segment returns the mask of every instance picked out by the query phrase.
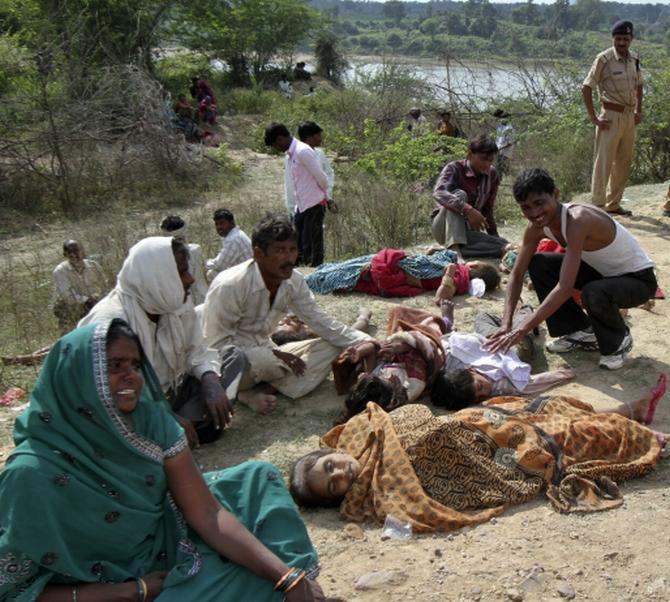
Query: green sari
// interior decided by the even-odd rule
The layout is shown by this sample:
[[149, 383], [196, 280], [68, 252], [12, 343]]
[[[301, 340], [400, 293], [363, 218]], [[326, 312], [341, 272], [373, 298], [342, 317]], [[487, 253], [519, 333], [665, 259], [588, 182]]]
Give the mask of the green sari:
[[[218, 555], [189, 530], [168, 491], [163, 461], [187, 450], [185, 435], [171, 414], [150, 364], [143, 362], [145, 385], [136, 409], [129, 417], [119, 413], [111, 396], [107, 377], [106, 338], [109, 323], [84, 326], [58, 340], [49, 354], [32, 393], [29, 407], [15, 422], [15, 447], [0, 478], [0, 600], [35, 601], [47, 584], [117, 583], [159, 570], [169, 571], [158, 602], [209, 601], [237, 601], [246, 597], [258, 601], [280, 601], [282, 596], [272, 590], [273, 584]], [[288, 564], [314, 571], [318, 560], [303, 523], [277, 469], [267, 462], [248, 462], [223, 471], [203, 475], [212, 492], [253, 534]]]

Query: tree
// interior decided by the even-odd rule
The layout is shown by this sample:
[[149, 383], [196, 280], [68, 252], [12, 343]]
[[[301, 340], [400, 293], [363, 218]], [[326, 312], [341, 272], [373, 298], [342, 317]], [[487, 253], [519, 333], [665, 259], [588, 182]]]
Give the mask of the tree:
[[539, 17], [537, 7], [534, 3], [534, 0], [527, 0], [525, 4], [512, 10], [512, 19], [517, 23], [528, 25], [537, 25]]
[[191, 48], [203, 51], [225, 60], [233, 72], [233, 78], [241, 82], [248, 78], [248, 70], [252, 69], [255, 75], [261, 75], [275, 54], [292, 54], [308, 33], [319, 25], [319, 14], [302, 0], [212, 0], [208, 3], [186, 3], [181, 8], [182, 19], [176, 26], [176, 32]]
[[445, 16], [445, 21], [444, 25], [446, 30], [448, 34], [453, 35], [468, 35], [468, 28], [462, 16], [456, 13], [450, 13]]
[[441, 23], [441, 19], [438, 17], [432, 17], [427, 19], [426, 19], [421, 23], [419, 28], [421, 32], [430, 36], [431, 40], [434, 40], [435, 36], [439, 30]]
[[402, 46], [403, 42], [402, 38], [397, 33], [393, 32], [387, 36], [387, 44], [392, 48], [397, 49]]
[[392, 20], [396, 26], [399, 26], [401, 20], [405, 17], [406, 13], [405, 7], [404, 3], [399, 0], [387, 0], [383, 5], [383, 13], [386, 18]]
[[563, 32], [570, 28], [571, 21], [570, 6], [570, 0], [555, 0], [553, 7], [554, 14], [553, 17], [553, 27], [558, 32]]
[[603, 18], [603, 12], [602, 5], [600, 0], [577, 0], [573, 10], [575, 13], [575, 22], [580, 29], [589, 30], [597, 30]]
[[81, 94], [82, 80], [86, 80], [92, 69], [103, 66], [135, 64], [152, 73], [153, 68], [152, 50], [158, 45], [158, 39], [176, 1], [152, 0], [4, 0], [1, 11], [9, 18], [4, 20], [19, 34], [24, 45], [34, 52], [51, 51], [59, 76], [63, 76], [71, 94]]
[[327, 31], [322, 31], [317, 38], [314, 50], [317, 62], [317, 74], [336, 83], [340, 83], [343, 75], [348, 66], [348, 63], [339, 49], [339, 39], [333, 32]]
[[486, 0], [469, 0], [466, 4], [466, 14], [468, 18], [472, 19], [469, 26], [469, 33], [478, 37], [489, 38], [495, 33], [497, 26], [496, 12], [493, 6]]

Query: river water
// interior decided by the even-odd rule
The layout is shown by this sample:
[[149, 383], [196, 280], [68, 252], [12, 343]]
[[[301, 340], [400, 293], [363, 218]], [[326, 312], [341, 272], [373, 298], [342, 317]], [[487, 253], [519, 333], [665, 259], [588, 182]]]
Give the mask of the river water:
[[454, 98], [462, 100], [485, 102], [493, 98], [510, 97], [517, 97], [528, 93], [530, 80], [538, 84], [548, 74], [543, 67], [536, 66], [522, 71], [514, 65], [476, 63], [442, 62], [414, 59], [410, 62], [396, 59], [392, 61], [384, 62], [377, 57], [358, 57], [350, 60], [350, 66], [346, 73], [346, 80], [350, 82], [371, 77], [388, 68], [405, 70], [414, 77], [424, 81], [432, 86], [438, 99], [447, 101]]

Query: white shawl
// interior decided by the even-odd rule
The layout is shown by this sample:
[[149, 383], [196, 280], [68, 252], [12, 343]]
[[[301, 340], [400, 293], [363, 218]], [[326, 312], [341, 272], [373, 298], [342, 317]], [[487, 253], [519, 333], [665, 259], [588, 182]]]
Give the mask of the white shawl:
[[[153, 365], [161, 382], [169, 382], [174, 386], [178, 377], [186, 371], [186, 360], [183, 351], [187, 346], [183, 324], [180, 318], [181, 309], [185, 309], [184, 292], [173, 253], [171, 237], [150, 237], [142, 240], [132, 247], [117, 277], [116, 287], [99, 304], [101, 309], [108, 305], [114, 305], [114, 301], [120, 302], [129, 325], [139, 337], [146, 355]], [[80, 324], [96, 321], [99, 317], [96, 313], [97, 305]], [[155, 329], [147, 314], [160, 315]]]

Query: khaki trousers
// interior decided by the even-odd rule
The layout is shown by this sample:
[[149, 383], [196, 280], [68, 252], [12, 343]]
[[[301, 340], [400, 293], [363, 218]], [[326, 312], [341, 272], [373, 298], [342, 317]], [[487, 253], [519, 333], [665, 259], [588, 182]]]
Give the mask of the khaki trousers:
[[624, 189], [630, 173], [635, 139], [635, 131], [634, 114], [629, 109], [622, 113], [609, 110], [602, 110], [599, 118], [609, 120], [609, 130], [596, 129], [591, 192], [593, 204], [611, 211], [619, 208]]

